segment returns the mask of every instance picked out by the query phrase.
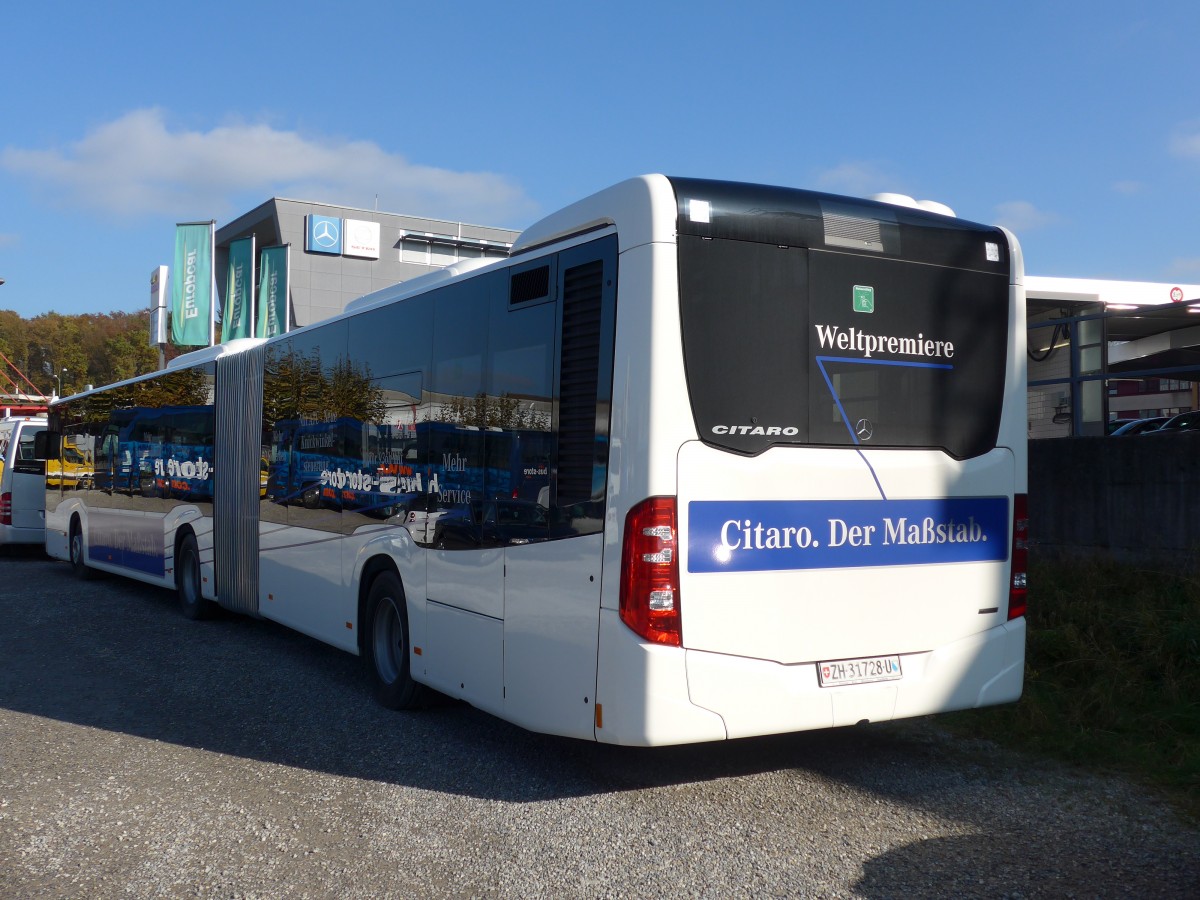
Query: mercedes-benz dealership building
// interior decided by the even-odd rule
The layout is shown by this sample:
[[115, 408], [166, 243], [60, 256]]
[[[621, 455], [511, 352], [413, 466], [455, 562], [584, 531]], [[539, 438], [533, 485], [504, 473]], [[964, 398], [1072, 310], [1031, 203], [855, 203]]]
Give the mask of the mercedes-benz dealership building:
[[289, 245], [289, 325], [293, 329], [339, 314], [349, 301], [399, 282], [406, 281], [466, 258], [506, 258], [519, 231], [450, 221], [336, 206], [316, 202], [273, 198], [216, 230], [215, 269], [219, 299], [223, 306], [229, 243], [253, 235], [258, 254], [264, 247]]

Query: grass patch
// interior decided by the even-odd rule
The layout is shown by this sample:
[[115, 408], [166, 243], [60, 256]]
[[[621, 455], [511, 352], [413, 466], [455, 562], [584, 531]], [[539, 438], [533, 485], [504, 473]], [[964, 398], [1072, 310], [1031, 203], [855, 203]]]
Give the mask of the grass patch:
[[1119, 771], [1165, 792], [1186, 815], [1200, 818], [1200, 578], [1191, 572], [1157, 570], [1096, 560], [1051, 563], [1037, 560], [1031, 566], [1025, 692], [1016, 705], [953, 714], [943, 721], [956, 730], [1085, 766]]

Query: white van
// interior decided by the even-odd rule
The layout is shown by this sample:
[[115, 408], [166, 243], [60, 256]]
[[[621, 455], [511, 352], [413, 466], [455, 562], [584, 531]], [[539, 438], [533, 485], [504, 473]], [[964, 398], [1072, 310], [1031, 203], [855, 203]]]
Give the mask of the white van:
[[0, 419], [0, 546], [10, 544], [40, 544], [44, 542], [44, 515], [46, 484], [44, 460], [37, 460], [35, 450], [35, 435], [46, 430], [47, 420], [42, 417], [17, 416]]

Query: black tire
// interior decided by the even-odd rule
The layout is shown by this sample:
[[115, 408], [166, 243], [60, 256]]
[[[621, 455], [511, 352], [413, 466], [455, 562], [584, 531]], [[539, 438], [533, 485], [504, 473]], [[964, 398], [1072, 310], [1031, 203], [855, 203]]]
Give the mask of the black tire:
[[193, 620], [202, 620], [210, 617], [213, 604], [208, 600], [204, 599], [202, 595], [199, 554], [195, 537], [189, 533], [183, 539], [179, 546], [175, 561], [175, 569], [176, 583], [181, 611], [186, 618]]
[[399, 579], [393, 572], [385, 571], [378, 574], [371, 583], [367, 601], [365, 648], [364, 658], [369, 668], [375, 700], [388, 709], [401, 710], [420, 708], [424, 703], [426, 691], [423, 685], [412, 680], [410, 669], [410, 635], [403, 589]]
[[69, 535], [69, 557], [74, 575], [81, 580], [91, 580], [94, 570], [88, 567], [86, 561], [84, 540], [79, 520], [75, 518], [71, 523]]

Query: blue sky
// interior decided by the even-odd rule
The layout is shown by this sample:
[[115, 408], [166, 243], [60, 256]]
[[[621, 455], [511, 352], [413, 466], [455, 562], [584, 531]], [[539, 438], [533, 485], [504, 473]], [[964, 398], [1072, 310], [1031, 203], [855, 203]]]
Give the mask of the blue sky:
[[773, 183], [863, 196], [890, 190], [949, 204], [964, 218], [1007, 225], [1019, 233], [1030, 274], [1200, 283], [1200, 3], [1180, 2], [772, 2], [437, 3], [208, 2], [8, 4], [0, 17], [7, 77], [0, 83], [0, 279], [0, 306], [24, 315], [135, 310], [147, 307], [149, 273], [172, 256], [174, 222], [216, 219], [220, 225], [275, 195], [378, 209], [515, 228], [625, 177], [650, 172]]

